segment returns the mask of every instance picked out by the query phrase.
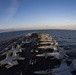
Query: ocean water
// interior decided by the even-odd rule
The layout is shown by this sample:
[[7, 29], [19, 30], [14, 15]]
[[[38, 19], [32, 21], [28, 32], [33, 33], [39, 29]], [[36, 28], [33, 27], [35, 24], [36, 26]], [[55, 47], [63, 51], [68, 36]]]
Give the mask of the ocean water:
[[21, 36], [23, 36], [29, 33], [34, 32], [43, 33], [47, 33], [51, 35], [59, 44], [59, 46], [63, 48], [67, 53], [67, 55], [71, 57], [72, 58], [76, 58], [76, 31], [74, 30], [26, 30], [24, 31], [16, 31], [12, 32], [0, 33], [0, 41], [2, 41], [9, 40], [9, 39]]

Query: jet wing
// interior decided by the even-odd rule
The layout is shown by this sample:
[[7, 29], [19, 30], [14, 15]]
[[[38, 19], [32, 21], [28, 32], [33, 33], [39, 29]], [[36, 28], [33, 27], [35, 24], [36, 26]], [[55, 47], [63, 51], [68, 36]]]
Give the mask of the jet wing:
[[39, 54], [35, 56], [41, 56], [41, 57], [46, 55], [44, 54]]
[[8, 65], [14, 66], [13, 65], [13, 63], [9, 62], [8, 61]]
[[5, 66], [7, 69], [12, 67], [19, 64], [18, 63], [17, 61], [12, 61], [14, 62], [8, 62], [8, 65]]

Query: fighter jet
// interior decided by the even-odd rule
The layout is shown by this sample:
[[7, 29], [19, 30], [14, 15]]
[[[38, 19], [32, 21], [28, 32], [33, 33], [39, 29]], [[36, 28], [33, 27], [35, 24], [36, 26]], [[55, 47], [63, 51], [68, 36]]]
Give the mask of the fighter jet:
[[18, 60], [24, 60], [25, 58], [19, 56], [19, 54], [18, 54], [14, 51], [12, 54], [13, 59]]
[[22, 49], [20, 45], [18, 44], [17, 43], [16, 49], [20, 52], [22, 52]]
[[0, 61], [0, 65], [2, 66], [3, 65], [7, 65], [4, 67], [9, 68], [15, 65], [19, 65], [18, 64], [17, 60], [14, 60], [12, 56], [11, 57], [9, 53], [7, 53], [6, 56], [6, 58]]
[[59, 52], [51, 53], [46, 52], [44, 53], [35, 55], [38, 57], [43, 57], [48, 58], [46, 57], [52, 56], [57, 59], [60, 59], [60, 55]]
[[60, 66], [61, 67], [50, 69], [42, 71], [36, 71], [33, 73], [38, 74], [42, 74], [46, 75], [50, 74], [57, 75], [72, 75], [69, 68], [65, 62], [62, 62]]
[[23, 44], [27, 44], [31, 43], [31, 39], [25, 39], [27, 40], [23, 40], [22, 43]]
[[9, 50], [10, 53], [14, 52], [19, 53], [17, 52], [22, 52], [22, 50], [19, 44], [18, 46], [17, 44], [16, 49], [13, 45], [12, 47], [10, 51]]
[[26, 49], [24, 48], [22, 48], [21, 45], [17, 44], [16, 49], [20, 52], [21, 52]]

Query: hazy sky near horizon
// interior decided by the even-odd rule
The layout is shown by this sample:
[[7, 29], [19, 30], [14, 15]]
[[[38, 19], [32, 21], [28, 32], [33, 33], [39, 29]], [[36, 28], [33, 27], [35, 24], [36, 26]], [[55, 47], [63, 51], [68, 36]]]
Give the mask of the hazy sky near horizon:
[[40, 28], [44, 29], [42, 28], [51, 28], [64, 29], [62, 28], [66, 29], [70, 28], [71, 29], [76, 29], [76, 0], [0, 0], [0, 29], [8, 29], [12, 28], [17, 29], [31, 29], [35, 28], [34, 29]]

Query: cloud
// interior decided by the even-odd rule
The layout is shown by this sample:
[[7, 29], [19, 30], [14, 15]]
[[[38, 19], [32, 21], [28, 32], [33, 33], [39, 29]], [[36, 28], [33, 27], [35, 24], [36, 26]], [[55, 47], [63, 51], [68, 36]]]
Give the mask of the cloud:
[[19, 5], [19, 0], [11, 0], [11, 1], [10, 5], [6, 8], [5, 13], [5, 15], [3, 17], [3, 21], [7, 22], [8, 21], [14, 16], [18, 9]]

